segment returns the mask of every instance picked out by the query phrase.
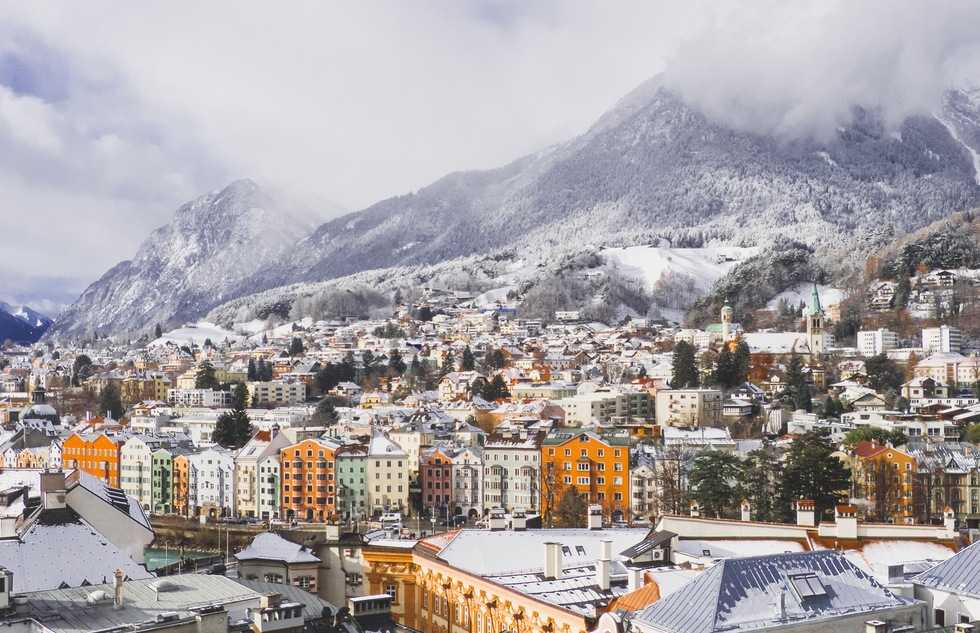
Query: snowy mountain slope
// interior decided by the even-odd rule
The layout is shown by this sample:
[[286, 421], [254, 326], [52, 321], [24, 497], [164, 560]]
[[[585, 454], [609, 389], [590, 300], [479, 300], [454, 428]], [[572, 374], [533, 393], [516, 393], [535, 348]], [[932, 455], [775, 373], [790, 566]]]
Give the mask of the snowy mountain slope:
[[611, 248], [603, 250], [602, 254], [609, 260], [618, 264], [623, 271], [643, 280], [651, 290], [666, 272], [689, 276], [701, 290], [706, 290], [733, 268], [738, 262], [758, 252], [758, 248], [744, 247], [670, 248], [651, 246], [633, 246], [622, 248]]
[[27, 306], [13, 306], [0, 301], [0, 342], [9, 340], [20, 343], [31, 343], [39, 340], [52, 324], [51, 319]]
[[51, 336], [82, 335], [94, 332], [113, 333], [150, 329], [157, 323], [174, 324], [197, 318], [214, 306], [234, 297], [256, 272], [282, 256], [300, 239], [308, 234], [311, 227], [282, 210], [251, 181], [242, 180], [183, 205], [177, 210], [171, 223], [155, 230], [141, 246], [133, 259], [119, 263], [85, 290], [76, 302], [61, 315], [50, 331]]

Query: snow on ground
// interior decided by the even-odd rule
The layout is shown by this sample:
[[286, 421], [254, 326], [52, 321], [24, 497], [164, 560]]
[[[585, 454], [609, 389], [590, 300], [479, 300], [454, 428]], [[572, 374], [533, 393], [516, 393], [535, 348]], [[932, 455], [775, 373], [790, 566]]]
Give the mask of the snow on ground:
[[258, 319], [254, 319], [250, 321], [238, 323], [234, 323], [232, 327], [235, 332], [239, 332], [247, 334], [249, 340], [256, 342], [260, 341], [263, 335], [269, 338], [274, 338], [291, 336], [294, 331], [294, 325], [299, 328], [308, 329], [313, 326], [314, 320], [310, 317], [306, 317], [297, 321], [289, 321], [269, 328], [266, 320]]
[[481, 308], [492, 308], [499, 304], [504, 305], [508, 304], [507, 293], [518, 288], [514, 285], [509, 285], [500, 288], [496, 288], [483, 293], [474, 298], [473, 302], [476, 307]]
[[188, 345], [192, 343], [201, 346], [209, 337], [216, 346], [226, 339], [234, 341], [239, 341], [242, 337], [213, 323], [202, 321], [200, 322], [187, 324], [182, 327], [168, 332], [151, 342], [150, 346], [164, 345], [169, 342], [178, 345]]
[[968, 144], [963, 141], [953, 124], [937, 114], [935, 118], [944, 125], [954, 140], [967, 150], [971, 157], [974, 169], [974, 175], [976, 183], [980, 185], [980, 155]]
[[[802, 302], [808, 306], [812, 293], [813, 283], [802, 283], [785, 290], [777, 295], [768, 302], [766, 308], [770, 310], [776, 310], [781, 299], [786, 299], [791, 306], [797, 306]], [[830, 286], [817, 284], [821, 303], [824, 308], [831, 306], [840, 304], [844, 297], [844, 291]]]
[[645, 246], [605, 249], [602, 253], [608, 260], [617, 264], [623, 272], [644, 279], [651, 289], [666, 271], [682, 273], [692, 276], [703, 290], [709, 290], [712, 284], [727, 273], [740, 262], [758, 253], [759, 249], [755, 247], [735, 247], [673, 248]]

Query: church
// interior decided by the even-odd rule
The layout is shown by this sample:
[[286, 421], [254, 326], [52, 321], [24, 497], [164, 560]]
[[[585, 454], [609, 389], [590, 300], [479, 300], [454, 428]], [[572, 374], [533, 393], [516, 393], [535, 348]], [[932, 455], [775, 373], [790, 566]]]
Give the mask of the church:
[[[768, 354], [778, 358], [798, 354], [807, 363], [815, 362], [833, 346], [833, 335], [827, 331], [827, 319], [821, 303], [817, 287], [814, 283], [809, 304], [805, 310], [806, 332], [753, 332], [743, 334], [741, 338], [747, 343], [752, 354]], [[724, 327], [726, 316], [731, 320], [731, 307], [725, 306], [722, 310], [722, 321]]]

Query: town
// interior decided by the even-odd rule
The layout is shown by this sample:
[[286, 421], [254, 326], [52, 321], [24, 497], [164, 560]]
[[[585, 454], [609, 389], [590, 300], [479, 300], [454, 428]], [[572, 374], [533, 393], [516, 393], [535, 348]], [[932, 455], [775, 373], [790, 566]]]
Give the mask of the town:
[[[301, 631], [378, 623], [426, 632], [689, 630], [685, 618], [708, 617], [748, 628], [773, 620], [791, 628], [826, 620], [851, 631], [879, 621], [895, 630], [921, 630], [980, 619], [967, 569], [978, 562], [971, 543], [980, 537], [980, 338], [933, 319], [911, 340], [881, 326], [837, 341], [842, 309], [811, 283], [802, 305], [777, 307], [797, 329], [748, 330], [729, 304], [702, 330], [636, 317], [613, 326], [584, 319], [578, 311], [558, 311], [548, 320], [521, 319], [513, 305], [477, 307], [468, 293], [428, 288], [418, 303], [400, 303], [389, 317], [320, 321], [271, 318], [234, 331], [203, 322], [125, 342], [95, 338], [74, 346], [5, 344], [0, 359], [1, 484], [4, 510], [0, 560], [17, 617], [51, 619], [51, 601], [97, 603], [103, 590], [107, 607], [75, 622], [44, 623], [52, 630], [90, 630], [111, 625], [139, 625], [145, 605], [120, 610], [120, 600], [168, 591], [166, 579], [211, 552], [210, 585], [189, 585], [187, 598], [167, 607], [176, 625], [234, 611], [219, 596], [252, 590], [256, 596], [238, 625], [289, 621]], [[767, 583], [715, 614], [719, 575], [741, 582], [748, 560]], [[50, 550], [51, 529], [81, 531], [68, 562]], [[949, 286], [950, 270], [916, 279], [919, 290]], [[879, 283], [862, 300], [870, 310], [889, 310]], [[825, 605], [826, 593], [857, 590], [845, 607]], [[696, 591], [708, 601], [691, 615], [688, 595]], [[166, 557], [151, 570], [149, 551]]]

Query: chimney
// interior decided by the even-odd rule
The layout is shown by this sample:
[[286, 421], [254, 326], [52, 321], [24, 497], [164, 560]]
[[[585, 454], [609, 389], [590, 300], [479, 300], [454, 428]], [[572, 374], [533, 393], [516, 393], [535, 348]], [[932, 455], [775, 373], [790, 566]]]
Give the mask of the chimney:
[[526, 514], [524, 510], [515, 508], [511, 515], [511, 526], [513, 531], [526, 531]]
[[602, 529], [602, 506], [595, 504], [588, 506], [587, 527], [591, 530], [598, 530]]
[[12, 538], [17, 536], [17, 528], [18, 516], [0, 516], [0, 538]]
[[945, 507], [943, 514], [944, 524], [946, 532], [951, 535], [955, 535], [956, 531], [956, 520], [954, 511], [949, 506]]
[[751, 521], [751, 505], [748, 499], [743, 499], [740, 506], [741, 514], [741, 521]]
[[611, 548], [612, 546], [612, 541], [607, 539], [600, 540], [600, 553], [599, 558], [596, 563], [596, 583], [601, 591], [606, 591], [610, 589]]
[[700, 504], [696, 501], [692, 500], [690, 503], [690, 517], [700, 517]]
[[858, 538], [856, 507], [848, 505], [839, 505], [835, 507], [835, 520], [837, 531], [836, 535], [838, 539], [854, 539]]
[[807, 527], [815, 527], [815, 504], [812, 500], [804, 499], [800, 499], [795, 503], [797, 518], [797, 525]]
[[114, 609], [121, 609], [123, 606], [123, 583], [124, 573], [121, 569], [117, 569], [114, 575]]
[[560, 576], [562, 567], [561, 554], [561, 544], [557, 542], [545, 542], [545, 559], [544, 576], [546, 580], [555, 580]]
[[627, 568], [628, 580], [628, 592], [631, 592], [644, 586], [645, 582], [645, 570], [641, 568]]
[[881, 620], [874, 619], [865, 622], [865, 633], [887, 633], [889, 627], [887, 623]]
[[501, 508], [494, 508], [490, 510], [488, 526], [491, 531], [503, 531], [506, 527], [506, 522], [504, 510]]

